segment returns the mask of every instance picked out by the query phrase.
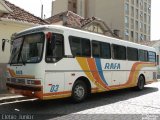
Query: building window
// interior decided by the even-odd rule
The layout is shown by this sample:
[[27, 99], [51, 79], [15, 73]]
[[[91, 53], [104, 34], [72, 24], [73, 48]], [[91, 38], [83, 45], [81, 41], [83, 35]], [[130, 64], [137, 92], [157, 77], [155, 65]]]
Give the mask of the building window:
[[144, 3], [144, 11], [147, 12], [147, 3]]
[[151, 12], [151, 6], [149, 4], [148, 11], [149, 15]]
[[132, 5], [131, 10], [131, 15], [133, 18], [134, 14], [134, 7]]
[[143, 20], [143, 11], [140, 11], [140, 18], [142, 22]]
[[136, 18], [138, 19], [139, 14], [139, 10], [137, 8], [136, 10]]
[[140, 35], [140, 40], [144, 40], [143, 34]]
[[134, 33], [135, 32], [131, 31], [131, 38], [134, 38]]
[[128, 28], [129, 26], [129, 17], [127, 16], [125, 16], [125, 27]]
[[144, 22], [147, 22], [147, 16], [145, 12], [144, 15]]
[[136, 6], [139, 7], [139, 0], [136, 0]]
[[150, 36], [150, 25], [148, 28], [148, 33]]
[[150, 15], [148, 15], [148, 24], [150, 24]]
[[143, 0], [140, 0], [140, 7], [142, 11], [143, 9]]
[[139, 21], [136, 21], [136, 28], [137, 32], [139, 28], [138, 25], [139, 27], [138, 22]]
[[136, 33], [136, 39], [137, 43], [139, 39], [139, 36], [137, 32]]
[[147, 28], [145, 23], [144, 26], [144, 33], [147, 33]]
[[131, 18], [131, 29], [134, 29], [134, 19]]
[[143, 24], [144, 23], [140, 22], [140, 31], [143, 32]]
[[124, 33], [126, 41], [127, 40], [129, 40], [129, 30], [127, 28]]
[[129, 30], [127, 28], [125, 31], [125, 35], [128, 36], [129, 36]]
[[144, 37], [145, 42], [147, 39], [145, 34]]
[[128, 16], [129, 12], [129, 4], [127, 3], [125, 3], [125, 12]]

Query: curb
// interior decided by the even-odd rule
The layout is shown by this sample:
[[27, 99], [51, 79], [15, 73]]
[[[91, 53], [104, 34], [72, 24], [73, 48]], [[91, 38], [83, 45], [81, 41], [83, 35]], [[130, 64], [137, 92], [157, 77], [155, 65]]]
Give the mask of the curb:
[[18, 95], [17, 96], [13, 96], [5, 97], [0, 98], [0, 103], [13, 102], [13, 101], [26, 100], [31, 98], [29, 98], [24, 96]]

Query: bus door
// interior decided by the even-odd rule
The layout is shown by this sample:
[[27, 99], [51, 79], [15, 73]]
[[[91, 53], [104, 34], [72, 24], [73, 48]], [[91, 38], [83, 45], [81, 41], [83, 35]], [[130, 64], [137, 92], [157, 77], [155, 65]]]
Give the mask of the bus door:
[[45, 62], [46, 60], [45, 75], [45, 92], [52, 92], [50, 93], [58, 92], [62, 92], [64, 89], [64, 73], [63, 69], [62, 60], [64, 57], [64, 38], [62, 34], [54, 33], [48, 33], [46, 48], [46, 55]]

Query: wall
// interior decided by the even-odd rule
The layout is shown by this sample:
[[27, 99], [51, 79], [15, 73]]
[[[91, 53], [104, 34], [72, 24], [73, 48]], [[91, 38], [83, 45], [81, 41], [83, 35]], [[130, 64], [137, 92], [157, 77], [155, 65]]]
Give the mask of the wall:
[[85, 0], [77, 0], [77, 14], [83, 17], [85, 17]]
[[121, 31], [124, 31], [124, 2], [121, 2], [125, 0], [115, 0], [117, 1], [113, 0], [89, 0], [88, 17], [90, 17], [94, 16], [99, 18], [105, 22], [112, 30], [116, 29], [120, 30], [120, 37], [123, 37], [123, 32]]
[[59, 13], [66, 11], [68, 11], [68, 0], [56, 0], [52, 2], [52, 16], [53, 16]]

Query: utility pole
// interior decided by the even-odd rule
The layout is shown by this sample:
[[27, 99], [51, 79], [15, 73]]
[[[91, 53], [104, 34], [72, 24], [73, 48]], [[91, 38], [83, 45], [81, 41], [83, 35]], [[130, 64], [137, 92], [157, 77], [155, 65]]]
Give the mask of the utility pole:
[[43, 5], [42, 3], [41, 10], [41, 17], [43, 20]]

